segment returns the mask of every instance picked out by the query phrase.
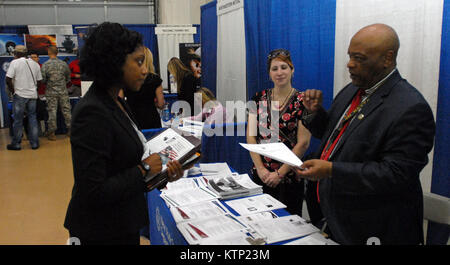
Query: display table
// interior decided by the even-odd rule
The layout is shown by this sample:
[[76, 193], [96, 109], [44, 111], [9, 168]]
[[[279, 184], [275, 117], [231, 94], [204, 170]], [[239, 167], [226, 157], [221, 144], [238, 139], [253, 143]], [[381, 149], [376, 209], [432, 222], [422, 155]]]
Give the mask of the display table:
[[[149, 237], [151, 245], [187, 245], [187, 242], [177, 228], [176, 223], [171, 213], [164, 200], [160, 196], [161, 192], [156, 189], [152, 191], [147, 193], [147, 198], [150, 222], [149, 227]], [[291, 214], [284, 209], [278, 209], [272, 211], [279, 216], [286, 216]], [[229, 205], [224, 204], [232, 214], [238, 215], [233, 209], [228, 206]], [[280, 244], [284, 242], [280, 242], [276, 244]]]

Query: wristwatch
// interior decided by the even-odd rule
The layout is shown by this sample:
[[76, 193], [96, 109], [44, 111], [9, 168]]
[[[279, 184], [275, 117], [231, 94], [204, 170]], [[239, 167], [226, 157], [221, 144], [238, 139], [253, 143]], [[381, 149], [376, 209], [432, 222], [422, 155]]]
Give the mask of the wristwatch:
[[145, 172], [146, 172], [144, 176], [145, 177], [147, 177], [149, 174], [151, 169], [150, 164], [149, 166], [146, 162], [142, 161], [141, 160], [141, 165]]

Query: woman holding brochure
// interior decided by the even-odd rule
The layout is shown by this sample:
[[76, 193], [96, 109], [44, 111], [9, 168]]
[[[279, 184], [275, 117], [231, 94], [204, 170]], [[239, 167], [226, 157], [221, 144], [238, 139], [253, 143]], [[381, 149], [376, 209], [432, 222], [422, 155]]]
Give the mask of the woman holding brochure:
[[[120, 24], [105, 22], [91, 30], [81, 51], [80, 66], [82, 71], [95, 81], [74, 109], [71, 128], [71, 143], [74, 174], [74, 185], [64, 224], [69, 231], [70, 237], [84, 245], [95, 244], [140, 244], [139, 230], [149, 224], [148, 209], [144, 194], [146, 186], [143, 178], [149, 174], [159, 173], [162, 167], [160, 157], [155, 154], [143, 159], [146, 139], [138, 129], [135, 121], [127, 105], [118, 95], [120, 89], [140, 90], [148, 73], [144, 61], [145, 57], [142, 36], [138, 33], [127, 29]], [[179, 161], [167, 163], [169, 180], [174, 182], [184, 174]]]
[[[303, 125], [301, 121], [301, 116], [304, 109], [303, 102], [303, 94], [292, 87], [292, 79], [294, 72], [293, 64], [288, 50], [282, 49], [277, 49], [270, 52], [268, 56], [267, 65], [270, 78], [274, 84], [273, 88], [264, 90], [258, 93], [251, 99], [256, 103], [255, 108], [250, 108], [248, 117], [247, 138], [247, 143], [252, 144], [257, 144], [273, 142], [282, 142], [299, 157], [303, 156], [309, 146], [311, 134]], [[271, 195], [285, 204], [289, 213], [302, 215], [302, 206], [304, 185], [303, 180], [297, 180], [291, 166], [258, 154], [250, 152], [253, 163], [252, 172], [255, 182], [263, 186], [263, 191]]]

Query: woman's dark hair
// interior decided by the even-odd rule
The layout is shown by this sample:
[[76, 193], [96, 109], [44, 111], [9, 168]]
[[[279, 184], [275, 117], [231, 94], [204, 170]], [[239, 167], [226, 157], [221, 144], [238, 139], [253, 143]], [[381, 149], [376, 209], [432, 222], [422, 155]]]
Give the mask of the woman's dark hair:
[[80, 53], [80, 63], [81, 72], [89, 77], [88, 78], [100, 83], [105, 86], [121, 83], [123, 75], [122, 66], [124, 65], [127, 55], [135, 51], [136, 48], [143, 45], [142, 40], [142, 35], [137, 32], [128, 29], [117, 23], [105, 22], [95, 27], [90, 29], [85, 40], [85, 43]]

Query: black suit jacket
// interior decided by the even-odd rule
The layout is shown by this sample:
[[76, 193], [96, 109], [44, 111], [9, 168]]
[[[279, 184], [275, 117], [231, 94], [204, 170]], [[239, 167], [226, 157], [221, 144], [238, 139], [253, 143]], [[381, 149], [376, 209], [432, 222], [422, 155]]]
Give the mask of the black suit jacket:
[[105, 89], [94, 82], [87, 93], [79, 102], [74, 109], [72, 119], [71, 143], [74, 174], [74, 185], [64, 224], [71, 234], [88, 239], [106, 239], [136, 233], [149, 222], [147, 205], [144, 196], [145, 186], [141, 171], [137, 166], [140, 162], [143, 152], [143, 146], [128, 118], [107, 93]]
[[[433, 145], [435, 130], [435, 124], [432, 112], [428, 104], [421, 94], [395, 71], [370, 97], [368, 103], [361, 109], [362, 119], [355, 118], [348, 127], [330, 159], [333, 163], [332, 178], [321, 180], [319, 185], [320, 205], [335, 241], [344, 244], [365, 244], [369, 238], [376, 237], [384, 244], [418, 244], [423, 242], [423, 197], [419, 177], [419, 173], [428, 162], [428, 155]], [[329, 111], [320, 110], [310, 124], [305, 124], [311, 131], [315, 137], [322, 139], [321, 144], [316, 156], [318, 158], [335, 126], [357, 92], [358, 88], [349, 83], [336, 97]]]

